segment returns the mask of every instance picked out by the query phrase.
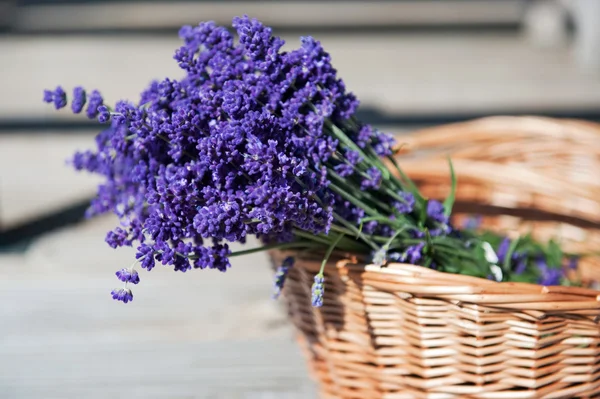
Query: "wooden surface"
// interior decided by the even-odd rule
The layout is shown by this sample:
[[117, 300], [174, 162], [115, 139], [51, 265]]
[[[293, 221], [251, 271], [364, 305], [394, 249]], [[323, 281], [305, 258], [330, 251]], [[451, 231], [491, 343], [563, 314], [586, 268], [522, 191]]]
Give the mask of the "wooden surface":
[[314, 392], [281, 305], [271, 299], [272, 273], [264, 253], [234, 259], [233, 268], [226, 273], [210, 270], [196, 270], [183, 274], [159, 265], [151, 272], [140, 270], [141, 283], [134, 287], [134, 301], [126, 305], [112, 300], [110, 290], [119, 285], [114, 272], [132, 263], [132, 253], [126, 249], [114, 251], [102, 241], [106, 231], [115, 225], [113, 218], [103, 218], [52, 234], [35, 243], [23, 254], [0, 254], [0, 398], [195, 398], [279, 398], [302, 399], [314, 397]]
[[[504, 109], [575, 109], [579, 107], [594, 107], [600, 105], [600, 81], [596, 75], [587, 75], [577, 71], [568, 49], [542, 50], [533, 48], [517, 34], [481, 34], [409, 35], [387, 34], [339, 35], [329, 34], [317, 37], [331, 54], [334, 64], [350, 90], [354, 91], [364, 104], [380, 107], [389, 112], [428, 114], [439, 112], [494, 112]], [[0, 118], [47, 117], [70, 117], [69, 112], [57, 113], [41, 101], [41, 89], [59, 84], [70, 90], [76, 85], [101, 89], [110, 103], [125, 97], [136, 102], [140, 92], [150, 80], [167, 76], [177, 78], [181, 73], [171, 55], [181, 44], [174, 33], [173, 37], [162, 36], [94, 37], [81, 36], [0, 38], [0, 52], [11, 55], [0, 59], [0, 68], [3, 72], [0, 82], [11, 95], [0, 99]], [[299, 36], [284, 36], [288, 48], [298, 47]]]
[[306, 378], [304, 367], [295, 343], [287, 339], [255, 339], [241, 342], [224, 341], [205, 343], [172, 342], [168, 340], [153, 343], [65, 344], [46, 347], [35, 346], [0, 348], [0, 398], [57, 398], [119, 398], [170, 399], [174, 398], [239, 399], [304, 399], [315, 398], [315, 390]]

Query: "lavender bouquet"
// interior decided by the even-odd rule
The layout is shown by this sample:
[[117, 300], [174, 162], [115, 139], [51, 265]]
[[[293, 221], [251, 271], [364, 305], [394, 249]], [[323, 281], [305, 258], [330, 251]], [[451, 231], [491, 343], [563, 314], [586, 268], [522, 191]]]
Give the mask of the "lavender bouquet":
[[[565, 282], [562, 263], [565, 257], [555, 243], [540, 245], [527, 236], [512, 241], [496, 235], [455, 229], [450, 222], [456, 182], [452, 172], [453, 188], [445, 202], [424, 198], [398, 165], [393, 152], [394, 139], [355, 118], [358, 101], [346, 88], [319, 41], [304, 36], [298, 49], [288, 52], [281, 51], [284, 42], [261, 23], [246, 16], [232, 20], [238, 39], [227, 29], [208, 21], [196, 27], [184, 26], [179, 33], [184, 45], [175, 51], [174, 58], [184, 73], [183, 78], [154, 81], [141, 94], [138, 103], [123, 100], [110, 107], [96, 89], [88, 94], [79, 86], [72, 91], [71, 108], [76, 113], [84, 112], [107, 126], [96, 138], [96, 150], [76, 153], [72, 161], [74, 167], [106, 177], [89, 209], [89, 216], [113, 211], [121, 220], [121, 226], [108, 233], [106, 240], [111, 247], [136, 246], [135, 266], [117, 271], [116, 275], [125, 285], [112, 291], [113, 298], [126, 303], [134, 299], [130, 286], [140, 282], [136, 264], [149, 271], [159, 262], [183, 273], [193, 268], [227, 271], [231, 257], [272, 248], [317, 251], [323, 253], [323, 266], [314, 279], [312, 305], [322, 306], [324, 285], [323, 268], [333, 250], [350, 252], [380, 266], [389, 261], [411, 263], [451, 273], [458, 273], [504, 281], [527, 281], [550, 285]], [[54, 91], [45, 90], [44, 100], [59, 109], [68, 105], [66, 92], [59, 86]], [[265, 245], [233, 253], [226, 242], [244, 242], [253, 234]], [[280, 292], [293, 259], [288, 257], [275, 274], [276, 295]]]

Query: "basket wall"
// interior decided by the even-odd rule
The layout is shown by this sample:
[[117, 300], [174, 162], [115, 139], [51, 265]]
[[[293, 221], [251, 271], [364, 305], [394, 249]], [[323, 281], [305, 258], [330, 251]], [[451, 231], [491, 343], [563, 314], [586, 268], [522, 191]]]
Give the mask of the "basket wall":
[[[319, 384], [322, 398], [358, 399], [362, 398], [600, 398], [600, 330], [597, 323], [600, 307], [597, 291], [571, 287], [547, 288], [528, 284], [498, 283], [462, 276], [445, 274], [416, 266], [396, 264], [381, 268], [341, 261], [327, 265], [324, 307], [312, 308], [310, 301], [311, 281], [321, 265], [317, 259], [297, 258], [287, 278], [284, 290], [290, 317], [295, 326], [312, 374]], [[273, 262], [278, 263], [291, 253], [272, 252]]]

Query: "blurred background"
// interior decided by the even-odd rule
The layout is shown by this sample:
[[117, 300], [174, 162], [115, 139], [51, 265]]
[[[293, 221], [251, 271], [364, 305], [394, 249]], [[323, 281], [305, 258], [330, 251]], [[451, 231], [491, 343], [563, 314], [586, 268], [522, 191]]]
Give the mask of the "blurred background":
[[113, 302], [108, 293], [117, 283], [113, 272], [132, 263], [132, 251], [110, 249], [102, 239], [117, 222], [111, 217], [83, 221], [82, 215], [98, 181], [93, 177], [73, 172], [64, 162], [75, 150], [89, 148], [98, 127], [81, 116], [56, 111], [42, 101], [42, 90], [61, 84], [69, 92], [75, 85], [100, 89], [110, 103], [122, 98], [136, 99], [150, 79], [181, 76], [171, 55], [180, 44], [176, 33], [181, 25], [210, 20], [229, 25], [233, 16], [247, 14], [273, 27], [291, 49], [299, 44], [299, 36], [310, 35], [322, 41], [348, 87], [361, 99], [360, 119], [397, 134], [424, 127], [490, 115], [542, 115], [600, 121], [600, 0], [533, 1], [529, 0], [279, 1], [187, 1], [5, 0], [0, 3], [0, 157], [0, 398], [124, 397], [165, 398], [309, 398], [315, 395], [281, 306], [270, 299], [272, 278], [266, 256], [259, 254], [236, 260], [230, 273], [194, 272], [184, 276], [159, 268], [141, 275], [142, 283], [134, 292], [135, 302], [125, 305]]

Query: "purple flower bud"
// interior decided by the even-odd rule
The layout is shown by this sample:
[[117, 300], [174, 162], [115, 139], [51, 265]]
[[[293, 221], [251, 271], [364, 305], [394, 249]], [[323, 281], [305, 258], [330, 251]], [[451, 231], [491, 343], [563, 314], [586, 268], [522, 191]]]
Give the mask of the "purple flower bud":
[[392, 147], [395, 142], [394, 138], [389, 134], [377, 131], [375, 133], [375, 138], [373, 144], [374, 149], [377, 154], [382, 157], [384, 156], [388, 156], [392, 154]]
[[131, 283], [134, 284], [138, 284], [140, 280], [139, 277], [138, 272], [132, 269], [126, 269], [124, 268], [116, 272], [116, 275], [120, 281]]
[[323, 304], [323, 297], [325, 288], [324, 283], [325, 280], [323, 275], [319, 274], [314, 277], [314, 282], [311, 289], [311, 302], [313, 307], [321, 307]]
[[287, 257], [278, 268], [275, 274], [274, 288], [273, 299], [277, 299], [280, 295], [282, 290], [288, 273], [294, 263], [294, 257]]
[[133, 295], [130, 289], [126, 288], [118, 288], [111, 291], [112, 298], [115, 300], [124, 302], [125, 303], [129, 303], [127, 302], [133, 301]]
[[98, 113], [98, 121], [101, 123], [105, 123], [109, 121], [111, 115], [108, 109], [105, 105], [102, 105], [97, 108]]
[[524, 273], [526, 269], [527, 263], [527, 258], [524, 254], [520, 254], [517, 253], [513, 254], [513, 260], [516, 264], [514, 268], [514, 273], [518, 275], [520, 275]]
[[138, 247], [138, 251], [136, 254], [136, 259], [140, 260], [141, 267], [149, 271], [153, 269], [155, 265], [154, 251], [152, 247], [146, 244], [142, 244]]
[[410, 236], [413, 238], [421, 238], [425, 237], [425, 233], [415, 228], [410, 228], [408, 231]]
[[43, 101], [47, 103], [51, 103], [53, 100], [54, 96], [53, 91], [45, 89], [43, 93]]
[[54, 105], [57, 110], [63, 108], [67, 105], [67, 98], [66, 93], [61, 86], [57, 86], [55, 90], [53, 91], [48, 90], [44, 90], [44, 94], [43, 99], [46, 103], [54, 102]]
[[98, 116], [98, 109], [103, 103], [103, 98], [98, 90], [94, 90], [90, 95], [88, 101], [88, 105], [86, 111], [88, 118], [93, 119]]
[[350, 176], [354, 173], [354, 169], [353, 166], [345, 163], [337, 165], [334, 168], [335, 172], [341, 176], [342, 177], [346, 177]]
[[361, 183], [361, 189], [365, 190], [370, 188], [375, 190], [379, 188], [381, 184], [382, 175], [379, 169], [375, 167], [370, 167], [367, 171], [368, 178], [363, 179]]
[[422, 249], [424, 248], [425, 244], [421, 242], [415, 245], [411, 246], [410, 246], [406, 249], [405, 254], [404, 260], [409, 262], [407, 263], [411, 264], [416, 264], [421, 260], [422, 256]]
[[444, 223], [444, 224], [448, 223], [448, 217], [444, 213], [444, 207], [442, 203], [436, 200], [429, 200], [427, 204], [427, 215], [435, 221], [440, 223]]
[[345, 153], [346, 160], [352, 165], [356, 165], [359, 164], [362, 160], [359, 153], [357, 151], [349, 150]]
[[506, 238], [504, 238], [500, 244], [496, 252], [496, 253], [498, 257], [499, 263], [503, 263], [507, 255], [510, 245], [511, 244], [510, 239]]
[[85, 91], [81, 86], [74, 88], [73, 93], [73, 97], [71, 105], [72, 111], [77, 114], [81, 112], [86, 102], [86, 93]]
[[394, 208], [400, 213], [404, 214], [412, 212], [414, 208], [415, 203], [415, 199], [412, 193], [408, 192], [398, 192], [398, 195], [403, 198], [403, 201], [397, 201], [393, 202]]
[[547, 263], [543, 258], [538, 258], [536, 261], [536, 265], [538, 269], [539, 273], [538, 284], [546, 286], [560, 285], [561, 278], [563, 277], [563, 273], [561, 269], [550, 268]]

